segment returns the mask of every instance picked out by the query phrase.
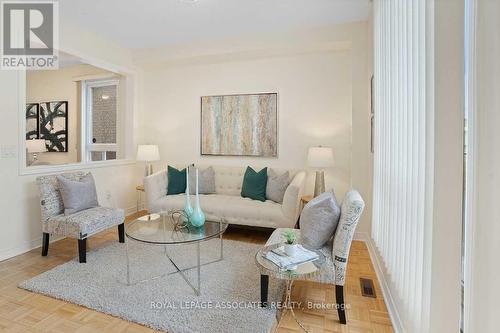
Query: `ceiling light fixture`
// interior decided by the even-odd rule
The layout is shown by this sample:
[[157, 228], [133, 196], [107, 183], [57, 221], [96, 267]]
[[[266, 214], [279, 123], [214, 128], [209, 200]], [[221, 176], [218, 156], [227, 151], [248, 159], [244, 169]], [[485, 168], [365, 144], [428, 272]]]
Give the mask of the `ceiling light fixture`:
[[108, 95], [103, 94], [101, 97], [101, 99], [106, 100], [107, 100], [111, 97]]

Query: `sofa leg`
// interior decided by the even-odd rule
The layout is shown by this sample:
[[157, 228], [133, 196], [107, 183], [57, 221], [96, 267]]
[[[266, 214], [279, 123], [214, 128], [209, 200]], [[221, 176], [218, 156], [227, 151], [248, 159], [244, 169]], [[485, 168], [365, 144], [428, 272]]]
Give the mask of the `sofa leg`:
[[84, 239], [78, 239], [78, 243], [79, 261], [81, 263], [86, 263], [86, 250], [87, 240], [86, 238]]
[[42, 244], [42, 256], [47, 256], [48, 252], [49, 242], [49, 233], [43, 233]]
[[125, 232], [124, 223], [118, 225], [118, 229], [119, 243], [124, 243], [125, 241]]
[[260, 289], [261, 287], [261, 307], [267, 307], [268, 299], [268, 293], [269, 277], [270, 276], [261, 274], [260, 282], [261, 284]]
[[344, 293], [343, 286], [340, 286], [336, 285], [335, 288], [336, 300], [339, 319], [340, 323], [345, 325], [347, 321], [346, 320], [346, 316], [344, 298]]

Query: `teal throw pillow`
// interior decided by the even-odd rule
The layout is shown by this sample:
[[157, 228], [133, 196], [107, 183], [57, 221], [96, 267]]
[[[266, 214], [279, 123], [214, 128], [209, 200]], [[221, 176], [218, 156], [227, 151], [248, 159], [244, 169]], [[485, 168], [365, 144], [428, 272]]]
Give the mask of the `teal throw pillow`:
[[256, 200], [262, 201], [266, 201], [266, 196], [267, 174], [267, 167], [258, 172], [254, 171], [251, 167], [247, 167], [244, 177], [242, 187], [241, 196]]
[[186, 169], [184, 169], [180, 171], [175, 168], [168, 166], [167, 176], [168, 178], [167, 195], [172, 195], [185, 193], [186, 189]]

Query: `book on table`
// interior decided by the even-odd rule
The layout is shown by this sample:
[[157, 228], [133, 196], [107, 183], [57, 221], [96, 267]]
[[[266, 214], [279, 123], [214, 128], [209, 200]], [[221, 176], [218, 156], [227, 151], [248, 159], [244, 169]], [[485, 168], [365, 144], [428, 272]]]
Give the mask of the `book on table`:
[[281, 246], [268, 252], [264, 254], [264, 257], [273, 263], [281, 269], [288, 269], [295, 266], [316, 260], [319, 257], [318, 254], [303, 247], [302, 245], [298, 244], [295, 256], [291, 257], [286, 254], [284, 250], [284, 246]]

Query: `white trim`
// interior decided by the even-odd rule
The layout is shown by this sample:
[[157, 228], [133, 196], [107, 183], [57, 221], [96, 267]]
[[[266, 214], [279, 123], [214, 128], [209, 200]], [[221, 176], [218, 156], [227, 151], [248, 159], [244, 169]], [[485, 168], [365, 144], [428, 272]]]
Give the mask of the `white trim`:
[[123, 159], [121, 160], [99, 161], [82, 163], [77, 163], [57, 165], [47, 165], [31, 166], [27, 168], [21, 173], [19, 175], [23, 176], [24, 175], [47, 174], [78, 170], [92, 169], [101, 168], [121, 166], [131, 165], [138, 163], [134, 160]]
[[360, 238], [359, 240], [364, 241], [367, 246], [371, 261], [375, 270], [379, 284], [383, 294], [384, 302], [387, 308], [394, 332], [399, 333], [405, 332], [402, 320], [393, 297], [391, 293], [383, 271], [383, 266], [381, 262], [374, 243], [370, 236], [365, 232], [358, 232], [354, 234]]
[[117, 74], [113, 74], [109, 73], [110, 74], [99, 74], [85, 75], [81, 76], [73, 77], [73, 81], [77, 82], [84, 81], [103, 80], [118, 80], [119, 76]]
[[[17, 256], [21, 255], [30, 251], [37, 248], [40, 248], [42, 244], [42, 238], [40, 237], [29, 241], [25, 241], [22, 245], [7, 249], [0, 249], [0, 262], [4, 261]], [[50, 244], [51, 243], [58, 241], [66, 237], [57, 237], [50, 240]]]

